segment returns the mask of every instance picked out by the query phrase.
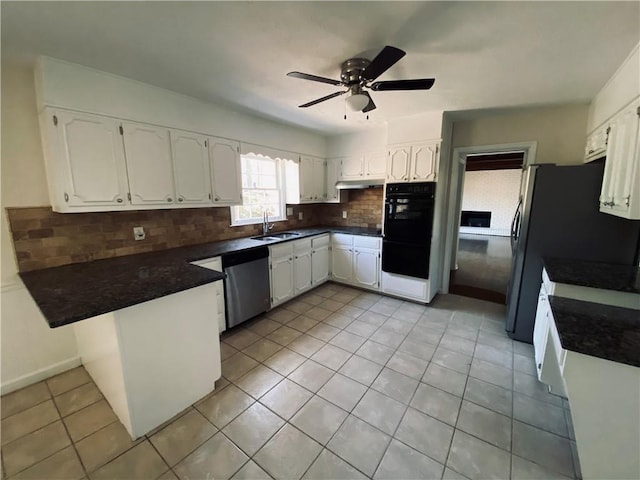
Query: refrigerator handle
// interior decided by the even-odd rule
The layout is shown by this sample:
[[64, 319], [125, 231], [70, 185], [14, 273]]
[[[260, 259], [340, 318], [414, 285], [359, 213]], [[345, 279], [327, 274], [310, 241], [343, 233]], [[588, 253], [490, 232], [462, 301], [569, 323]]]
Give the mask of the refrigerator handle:
[[512, 252], [518, 239], [520, 224], [522, 204], [522, 198], [521, 196], [517, 205], [515, 213], [511, 223], [511, 233], [510, 237], [512, 250]]

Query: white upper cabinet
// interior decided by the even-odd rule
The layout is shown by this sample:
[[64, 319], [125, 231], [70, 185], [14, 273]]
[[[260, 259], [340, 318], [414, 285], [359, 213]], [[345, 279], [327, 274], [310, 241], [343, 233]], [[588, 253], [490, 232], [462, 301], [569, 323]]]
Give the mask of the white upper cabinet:
[[128, 122], [122, 122], [124, 131], [123, 135], [131, 199], [131, 203], [135, 205], [154, 204], [173, 204], [175, 199], [173, 171], [169, 135], [169, 131], [165, 128], [144, 124]]
[[364, 160], [363, 156], [352, 156], [348, 157], [344, 157], [341, 162], [342, 162], [341, 168], [340, 179], [346, 180], [359, 179], [363, 178], [364, 170]]
[[386, 172], [386, 152], [370, 152], [365, 154], [346, 157], [341, 158], [342, 164], [340, 174], [340, 180], [380, 179], [384, 180]]
[[326, 197], [325, 201], [328, 203], [340, 203], [345, 200], [346, 202], [347, 192], [334, 188], [340, 177], [341, 159], [339, 158], [329, 158], [326, 163]]
[[439, 155], [438, 156], [439, 146], [437, 143], [429, 143], [425, 144], [413, 145], [411, 151], [410, 181], [420, 182], [431, 181], [435, 181], [437, 172]]
[[389, 150], [388, 155], [387, 176], [386, 178], [388, 182], [393, 183], [405, 182], [409, 181], [409, 176], [411, 157], [411, 149], [410, 145], [405, 147], [398, 147]]
[[386, 158], [386, 152], [373, 152], [365, 154], [364, 159], [364, 177], [372, 179], [384, 179], [386, 174], [387, 159]]
[[54, 210], [60, 212], [74, 211], [74, 207], [88, 207], [79, 211], [104, 210], [114, 210], [127, 203], [127, 195], [128, 191], [124, 153], [118, 122], [114, 119], [74, 112], [46, 109], [41, 116], [50, 199]]
[[302, 156], [297, 160], [286, 160], [285, 165], [286, 187], [286, 203], [290, 204], [311, 203], [315, 203], [324, 202], [326, 197], [325, 184], [325, 177], [326, 163], [324, 159], [310, 156]]
[[595, 160], [605, 155], [608, 141], [608, 137], [610, 129], [607, 123], [588, 135], [585, 150], [585, 161]]
[[605, 168], [600, 198], [600, 211], [629, 219], [640, 219], [640, 98], [638, 98], [611, 119], [608, 123], [609, 133], [606, 154]]
[[206, 138], [204, 136], [188, 132], [171, 130], [170, 134], [177, 203], [182, 204], [211, 204], [211, 187], [209, 157]]
[[211, 177], [213, 201], [214, 206], [221, 205], [234, 205], [242, 203], [241, 175], [241, 166], [239, 148], [239, 142], [220, 138], [211, 137], [208, 139], [209, 145], [209, 152], [211, 164]]
[[439, 158], [439, 142], [429, 142], [411, 145], [404, 145], [392, 147], [388, 150], [387, 171], [387, 182], [394, 183], [436, 181]]

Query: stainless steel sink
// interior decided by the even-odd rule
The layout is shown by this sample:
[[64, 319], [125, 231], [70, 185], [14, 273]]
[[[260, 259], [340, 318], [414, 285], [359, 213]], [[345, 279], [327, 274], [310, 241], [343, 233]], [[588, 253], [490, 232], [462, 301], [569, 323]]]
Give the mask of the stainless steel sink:
[[264, 241], [269, 241], [282, 240], [287, 239], [294, 238], [300, 235], [299, 233], [291, 232], [281, 232], [279, 233], [275, 233], [264, 235], [253, 237], [250, 238], [252, 239]]

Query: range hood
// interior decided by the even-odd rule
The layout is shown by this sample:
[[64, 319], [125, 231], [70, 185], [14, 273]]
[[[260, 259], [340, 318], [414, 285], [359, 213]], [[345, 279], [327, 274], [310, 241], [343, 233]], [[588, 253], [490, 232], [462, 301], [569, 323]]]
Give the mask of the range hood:
[[350, 189], [361, 189], [381, 187], [385, 184], [383, 179], [357, 179], [359, 180], [339, 181], [336, 183], [335, 188], [339, 190]]

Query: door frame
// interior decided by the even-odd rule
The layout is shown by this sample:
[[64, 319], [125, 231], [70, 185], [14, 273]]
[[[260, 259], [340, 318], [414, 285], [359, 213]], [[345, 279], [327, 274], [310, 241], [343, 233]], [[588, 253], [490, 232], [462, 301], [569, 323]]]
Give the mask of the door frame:
[[453, 148], [451, 167], [451, 173], [449, 183], [449, 197], [448, 202], [449, 208], [447, 213], [444, 255], [443, 263], [444, 267], [442, 283], [442, 293], [449, 293], [450, 279], [450, 272], [456, 268], [459, 234], [459, 227], [462, 204], [462, 197], [467, 156], [474, 154], [507, 153], [516, 151], [524, 153], [523, 168], [535, 163], [537, 144], [536, 140], [527, 142], [517, 142], [505, 144], [458, 147]]

